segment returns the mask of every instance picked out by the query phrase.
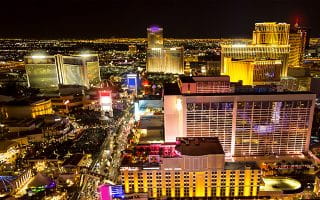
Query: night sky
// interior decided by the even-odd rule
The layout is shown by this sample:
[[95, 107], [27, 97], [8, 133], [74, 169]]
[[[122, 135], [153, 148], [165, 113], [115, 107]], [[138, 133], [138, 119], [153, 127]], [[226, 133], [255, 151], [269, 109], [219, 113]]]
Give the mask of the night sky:
[[286, 22], [293, 24], [296, 18], [300, 18], [302, 25], [312, 28], [311, 35], [314, 37], [320, 37], [320, 0], [183, 0], [71, 0], [1, 0], [0, 21], [1, 25], [0, 32], [0, 37], [51, 39], [68, 38], [84, 38], [137, 37], [146, 37], [146, 26], [153, 24], [157, 24], [164, 27], [164, 33], [165, 37], [183, 38], [212, 38], [229, 37], [233, 38], [242, 37], [251, 37], [251, 33], [255, 22], [273, 21]]

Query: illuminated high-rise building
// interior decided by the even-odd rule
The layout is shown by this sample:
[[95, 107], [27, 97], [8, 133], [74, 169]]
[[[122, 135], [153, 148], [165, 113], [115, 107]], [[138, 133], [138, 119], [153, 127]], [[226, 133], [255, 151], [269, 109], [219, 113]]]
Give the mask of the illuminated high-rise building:
[[254, 85], [259, 84], [279, 82], [280, 80], [280, 76], [282, 64], [281, 60], [257, 60], [249, 59], [237, 60], [233, 60], [230, 58], [224, 58], [225, 64], [227, 66], [225, 74], [230, 76], [230, 81], [235, 82], [242, 81], [242, 85]]
[[87, 76], [89, 83], [90, 86], [96, 86], [100, 84], [101, 80], [100, 74], [99, 59], [98, 54], [79, 54], [81, 55], [76, 55], [79, 56], [83, 60], [86, 66], [87, 70]]
[[80, 85], [84, 86], [89, 87], [88, 74], [86, 64], [84, 60], [81, 57], [65, 56], [58, 55], [57, 58], [59, 58], [58, 61], [59, 65], [59, 69], [58, 71], [61, 78], [61, 85]]
[[25, 65], [28, 79], [28, 83], [29, 87], [38, 88], [44, 91], [55, 91], [59, 89], [59, 85], [79, 85], [89, 87], [100, 83], [100, 73], [98, 55], [90, 54], [86, 55], [64, 56], [60, 55], [48, 56], [43, 55], [25, 56]]
[[[226, 74], [227, 72], [228, 64], [226, 60], [231, 59], [236, 62], [237, 61], [245, 60], [247, 59], [251, 59], [252, 61], [275, 60], [280, 60], [282, 64], [280, 73], [281, 77], [286, 77], [287, 75], [288, 66], [288, 62], [290, 47], [289, 45], [221, 45], [222, 49], [221, 60], [222, 58], [222, 66], [221, 70], [222, 74]], [[233, 74], [228, 74], [231, 78], [232, 79]]]
[[253, 32], [253, 43], [254, 45], [258, 44], [277, 45], [288, 45], [289, 43], [289, 36], [290, 24], [285, 23], [265, 22], [263, 23], [257, 23], [255, 24], [255, 28]]
[[163, 29], [159, 27], [154, 26], [147, 29], [148, 33], [148, 38], [147, 61], [146, 65], [147, 69], [147, 72], [156, 73], [162, 73], [183, 74], [184, 72], [184, 51], [183, 47], [169, 48], [164, 48], [163, 43]]
[[152, 49], [153, 48], [163, 48], [163, 28], [162, 28], [158, 26], [152, 26], [148, 28], [147, 29], [148, 48]]
[[245, 85], [253, 85], [253, 77], [254, 65], [252, 61], [250, 60], [246, 60], [234, 61], [233, 62], [231, 58], [226, 58], [224, 61], [225, 65], [228, 66], [224, 74], [230, 76], [230, 80], [231, 82], [235, 82], [242, 81], [242, 84]]
[[182, 47], [178, 47], [174, 48], [168, 48], [164, 49], [164, 53], [163, 57], [164, 61], [163, 66], [163, 71], [166, 73], [179, 74], [183, 74], [184, 72], [184, 48]]
[[[290, 25], [285, 23], [255, 23], [255, 29], [253, 32], [253, 40], [252, 44], [231, 44], [221, 45], [222, 48], [221, 53], [221, 73], [230, 76], [231, 80], [232, 81], [239, 78], [238, 74], [228, 68], [234, 68], [233, 66], [238, 64], [235, 62], [240, 62], [239, 65], [245, 68], [250, 71], [257, 71], [254, 66], [259, 65], [259, 69], [258, 71], [262, 72], [263, 71], [267, 72], [266, 77], [270, 75], [278, 73], [278, 64], [281, 63], [280, 74], [281, 77], [286, 77], [288, 69], [288, 62], [290, 49], [289, 40], [289, 31]], [[249, 59], [253, 64], [253, 69], [250, 69], [248, 61]], [[254, 81], [242, 80], [250, 84], [254, 84]], [[264, 66], [269, 69], [264, 70], [260, 69]], [[264, 61], [263, 64], [254, 62]], [[273, 69], [276, 71], [269, 71]], [[251, 79], [251, 74], [250, 77], [245, 76]]]
[[289, 36], [290, 52], [288, 62], [288, 66], [291, 67], [297, 67], [302, 66], [305, 48], [306, 46], [307, 34], [306, 30], [305, 30], [301, 28], [296, 24], [296, 25], [291, 31]]
[[33, 55], [35, 56], [26, 56], [25, 59], [25, 65], [28, 81], [28, 86], [34, 88], [38, 88], [42, 90], [51, 91], [59, 90], [58, 89], [59, 85], [61, 81], [59, 76], [58, 75], [58, 71], [57, 56], [56, 56], [55, 56]]
[[312, 124], [315, 101], [315, 94], [307, 93], [255, 93], [251, 94], [239, 93], [218, 94], [206, 93], [181, 94], [180, 89], [176, 83], [165, 86], [164, 93], [164, 110], [165, 142], [174, 142], [177, 137], [218, 137], [221, 144], [227, 156], [237, 157], [242, 156], [283, 155], [299, 154], [308, 151]]
[[164, 72], [163, 66], [164, 64], [163, 53], [163, 49], [161, 48], [148, 48], [147, 51], [147, 62], [146, 64], [147, 72], [155, 73]]
[[178, 138], [176, 142], [172, 143], [141, 145], [135, 146], [136, 152], [149, 152], [146, 159], [145, 154], [130, 152], [124, 152], [124, 158], [120, 167], [122, 183], [127, 194], [134, 193], [147, 193], [149, 198], [187, 198], [198, 197], [202, 198], [229, 197], [253, 197], [258, 195], [261, 177], [261, 170], [255, 162], [225, 162], [225, 157], [224, 152], [218, 139], [214, 137], [197, 137], [195, 138]]

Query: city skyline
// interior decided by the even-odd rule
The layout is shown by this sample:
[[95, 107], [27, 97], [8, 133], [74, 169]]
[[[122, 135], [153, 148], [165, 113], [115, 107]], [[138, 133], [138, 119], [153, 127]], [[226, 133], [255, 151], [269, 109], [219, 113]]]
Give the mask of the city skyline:
[[[14, 8], [14, 12], [10, 9], [4, 9], [0, 15], [2, 19], [1, 26], [0, 37], [21, 38], [53, 39], [70, 38], [99, 38], [122, 37], [146, 37], [145, 30], [149, 25], [156, 24], [165, 28], [164, 37], [187, 38], [224, 38], [228, 37], [232, 38], [247, 37], [251, 36], [250, 30], [253, 28], [253, 24], [257, 22], [269, 21], [286, 22], [293, 25], [298, 18], [302, 25], [312, 29], [311, 36], [315, 37], [319, 35], [320, 29], [317, 25], [317, 20], [320, 16], [319, 12], [311, 12], [316, 8], [320, 6], [320, 2], [313, 0], [304, 1], [300, 0], [288, 1], [290, 0], [272, 0], [267, 2], [247, 0], [233, 1], [229, 0], [225, 1], [216, 1], [202, 0], [196, 4], [178, 0], [172, 1], [165, 0], [161, 2], [139, 1], [133, 2], [126, 0], [120, 2], [116, 1], [106, 1], [96, 0], [88, 2], [82, 1], [71, 1], [65, 2], [58, 0], [53, 4], [35, 0], [24, 2], [11, 2], [7, 1], [3, 3], [4, 8]], [[58, 8], [54, 5], [64, 5]]]
[[317, 20], [320, 19], [320, 0], [201, 0], [197, 1], [165, 0], [161, 1], [99, 0], [57, 0], [49, 2], [36, 0], [22, 1], [6, 1], [2, 4], [0, 38], [0, 199], [70, 200], [187, 199], [320, 199], [320, 26]]

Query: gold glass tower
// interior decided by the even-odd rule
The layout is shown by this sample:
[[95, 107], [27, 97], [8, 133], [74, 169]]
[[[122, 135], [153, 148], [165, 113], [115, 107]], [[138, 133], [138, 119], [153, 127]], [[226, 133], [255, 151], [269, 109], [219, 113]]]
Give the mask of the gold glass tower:
[[162, 73], [183, 74], [184, 72], [184, 62], [183, 58], [184, 51], [183, 47], [169, 48], [164, 48], [163, 43], [163, 29], [157, 26], [153, 26], [147, 29], [148, 37], [147, 62], [146, 64], [147, 68], [147, 72], [156, 73]]
[[[231, 80], [238, 79], [239, 70], [233, 66], [238, 62], [242, 62], [238, 65], [244, 66], [243, 60], [254, 62], [263, 61], [264, 64], [259, 63], [259, 70], [260, 76], [264, 76], [268, 77], [270, 75], [277, 77], [279, 72], [281, 77], [286, 77], [288, 69], [288, 61], [290, 49], [289, 40], [289, 33], [290, 25], [285, 23], [276, 23], [274, 22], [270, 23], [256, 23], [255, 28], [253, 32], [253, 39], [252, 44], [225, 44], [221, 45], [221, 73], [230, 76]], [[248, 81], [254, 79], [250, 74], [250, 77], [244, 76], [246, 77], [242, 78], [243, 82], [250, 85], [254, 84], [254, 81]], [[250, 72], [252, 76], [256, 73], [251, 73], [251, 71], [257, 71], [254, 67]], [[261, 69], [264, 65], [269, 69], [265, 70]], [[278, 66], [281, 62], [280, 73]], [[270, 71], [271, 69], [275, 69], [275, 71]], [[272, 80], [272, 76], [271, 79], [269, 77], [268, 80]], [[260, 74], [264, 72], [267, 74]]]
[[279, 45], [288, 45], [289, 43], [289, 35], [290, 25], [291, 24], [270, 22], [271, 23], [266, 22], [264, 23], [256, 23], [255, 25], [255, 29], [253, 32], [253, 44], [260, 44]]
[[302, 65], [305, 48], [306, 40], [306, 33], [303, 29], [297, 28], [295, 28], [295, 29], [291, 31], [289, 37], [290, 51], [288, 63], [289, 67], [298, 67]]

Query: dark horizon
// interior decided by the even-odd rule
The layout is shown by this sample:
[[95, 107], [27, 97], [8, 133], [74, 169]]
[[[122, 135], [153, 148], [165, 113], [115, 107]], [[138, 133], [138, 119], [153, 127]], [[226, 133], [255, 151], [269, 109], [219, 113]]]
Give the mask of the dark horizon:
[[70, 0], [67, 2], [60, 0], [45, 2], [38, 0], [21, 1], [8, 1], [2, 2], [2, 10], [0, 14], [1, 20], [0, 38], [65, 39], [77, 39], [116, 38], [142, 38], [146, 37], [146, 28], [152, 24], [158, 24], [164, 28], [164, 38], [251, 38], [254, 23], [259, 22], [286, 22], [293, 25], [298, 17], [300, 20], [300, 24], [305, 27], [311, 28], [311, 37], [319, 37], [320, 33], [320, 12], [316, 12], [320, 7], [320, 1], [314, 0], [270, 0], [266, 1], [258, 0], [201, 0], [190, 2], [178, 0], [149, 1], [145, 0], [134, 1], [130, 0], [124, 0], [120, 1], [114, 0]]

